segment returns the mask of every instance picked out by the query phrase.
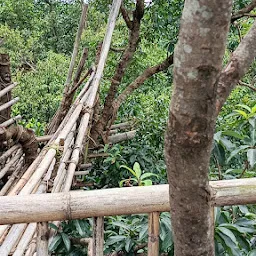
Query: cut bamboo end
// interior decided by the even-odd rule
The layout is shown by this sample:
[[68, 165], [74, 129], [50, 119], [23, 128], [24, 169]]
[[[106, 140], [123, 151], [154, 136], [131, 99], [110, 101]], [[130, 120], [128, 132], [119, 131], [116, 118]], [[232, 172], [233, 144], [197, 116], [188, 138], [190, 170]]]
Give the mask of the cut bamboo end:
[[0, 92], [0, 99], [2, 97], [13, 89], [17, 84], [18, 83], [13, 83], [11, 84], [2, 90]]
[[2, 111], [10, 107], [19, 101], [19, 97], [17, 97], [12, 100], [0, 106], [0, 111]]
[[10, 126], [10, 125], [15, 123], [17, 121], [22, 119], [22, 116], [20, 115], [17, 116], [12, 118], [0, 124], [1, 127], [6, 127]]

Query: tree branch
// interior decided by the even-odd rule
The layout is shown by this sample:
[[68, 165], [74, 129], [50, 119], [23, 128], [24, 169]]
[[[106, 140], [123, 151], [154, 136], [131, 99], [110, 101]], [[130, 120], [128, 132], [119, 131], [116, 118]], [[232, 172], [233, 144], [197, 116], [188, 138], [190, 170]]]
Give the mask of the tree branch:
[[255, 45], [256, 37], [256, 23], [255, 21], [250, 30], [233, 53], [231, 58], [229, 62], [222, 72], [217, 83], [217, 91], [216, 114], [220, 113], [221, 108], [231, 91], [248, 70], [256, 55], [256, 43]]
[[[256, 7], [256, 0], [253, 0], [250, 4], [245, 7], [241, 9], [236, 13], [232, 15], [231, 20], [232, 23], [236, 20], [241, 18], [245, 16], [247, 16], [251, 17], [251, 13], [250, 15], [249, 13]], [[255, 17], [254, 14], [252, 17]]]
[[254, 91], [256, 91], [256, 87], [255, 87], [250, 84], [245, 83], [241, 81], [240, 80], [238, 84], [241, 86], [247, 87]]
[[121, 13], [125, 22], [127, 26], [131, 31], [133, 24], [131, 20], [125, 7], [124, 6], [123, 2], [120, 8], [121, 12]]

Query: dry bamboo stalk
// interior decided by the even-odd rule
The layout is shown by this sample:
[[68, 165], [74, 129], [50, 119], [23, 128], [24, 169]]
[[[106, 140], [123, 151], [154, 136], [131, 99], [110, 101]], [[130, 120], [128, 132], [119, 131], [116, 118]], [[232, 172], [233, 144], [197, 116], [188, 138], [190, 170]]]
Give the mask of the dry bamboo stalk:
[[27, 227], [21, 239], [20, 240], [14, 253], [13, 256], [23, 256], [25, 251], [32, 239], [35, 233], [37, 227], [37, 223], [30, 223]]
[[16, 168], [16, 169], [13, 173], [9, 178], [7, 182], [2, 188], [0, 192], [0, 196], [2, 196], [6, 194], [7, 194], [8, 191], [15, 181], [17, 179], [23, 174], [22, 170], [23, 164], [23, 158], [21, 158]]
[[17, 84], [18, 83], [13, 83], [11, 84], [3, 89], [3, 90], [0, 91], [0, 98], [4, 96], [4, 95], [12, 90]]
[[9, 157], [16, 151], [21, 148], [21, 145], [19, 144], [17, 144], [15, 145], [10, 148], [4, 153], [3, 154], [0, 158], [0, 162], [1, 164], [5, 163], [5, 162], [7, 159]]
[[19, 160], [22, 155], [23, 154], [22, 149], [19, 149], [17, 153], [5, 166], [1, 171], [0, 169], [0, 179], [4, 177], [4, 176], [12, 166], [13, 165]]
[[84, 164], [80, 164], [79, 166], [79, 170], [82, 170], [87, 169], [91, 167], [92, 167], [92, 163], [86, 163]]
[[122, 141], [129, 140], [134, 138], [136, 134], [136, 130], [131, 131], [117, 134], [111, 136], [110, 135], [108, 139], [110, 143], [114, 144]]
[[49, 168], [52, 162], [55, 157], [56, 153], [56, 149], [52, 148], [50, 148], [36, 170], [27, 182], [19, 194], [20, 195], [25, 195], [30, 194], [36, 185], [40, 180], [45, 173]]
[[30, 243], [30, 244], [25, 254], [25, 256], [29, 256], [34, 255], [34, 253], [36, 250], [36, 237], [34, 237]]
[[[3, 242], [8, 233], [10, 226], [11, 225], [7, 225], [7, 228], [4, 230], [4, 232], [0, 238], [0, 244], [1, 246]], [[2, 225], [5, 226], [6, 226], [6, 225]]]
[[131, 122], [125, 122], [123, 123], [115, 124], [111, 126], [111, 130], [120, 129], [121, 130], [131, 128], [132, 125]]
[[104, 39], [100, 56], [99, 62], [97, 68], [97, 69], [93, 83], [92, 92], [92, 96], [88, 103], [89, 108], [93, 107], [96, 96], [101, 78], [103, 73], [104, 68], [107, 58], [110, 47], [112, 37], [115, 26], [116, 21], [122, 1], [123, 0], [113, 0], [111, 9], [108, 20], [107, 29]]
[[[23, 224], [18, 224], [12, 225], [12, 226], [1, 247], [0, 248], [0, 254], [1, 256], [4, 255], [8, 256], [12, 249], [15, 250], [16, 245], [17, 245], [22, 237], [22, 235], [25, 231], [28, 226], [27, 224], [21, 223]], [[38, 189], [36, 188], [33, 189], [37, 191], [36, 193], [38, 194], [45, 193], [47, 188], [47, 179], [50, 179], [50, 175], [47, 175], [47, 177], [42, 184], [39, 185]], [[53, 159], [48, 171], [50, 174], [52, 170], [53, 163], [55, 163], [55, 159]]]
[[46, 222], [40, 222], [39, 224], [38, 222], [37, 239], [37, 247], [36, 251], [38, 256], [48, 256], [48, 223]]
[[74, 141], [74, 133], [76, 126], [75, 124], [71, 131], [67, 137], [64, 147], [64, 149], [62, 157], [60, 161], [59, 168], [58, 166], [57, 174], [54, 180], [53, 188], [52, 189], [52, 193], [54, 192], [58, 192], [61, 190], [59, 190], [63, 182], [65, 175], [63, 178], [64, 171], [65, 173], [66, 164], [70, 157], [72, 152]]
[[22, 117], [23, 116], [20, 115], [16, 116], [0, 124], [1, 127], [6, 127], [10, 126], [10, 125], [15, 123], [17, 121], [21, 119]]
[[86, 134], [87, 134], [88, 126], [90, 118], [90, 114], [89, 113], [85, 113], [82, 118], [80, 124], [79, 128], [78, 133], [75, 144], [74, 149], [72, 153], [71, 162], [68, 167], [67, 174], [63, 190], [65, 192], [69, 191], [71, 186], [74, 174], [75, 171], [79, 161], [80, 152], [81, 152], [83, 145], [83, 140]]
[[148, 256], [159, 256], [159, 232], [160, 228], [159, 221], [159, 212], [153, 212], [149, 214], [148, 229]]
[[89, 171], [75, 171], [74, 175], [76, 176], [83, 175], [88, 175], [89, 173]]
[[0, 111], [2, 111], [10, 107], [19, 101], [19, 97], [17, 97], [4, 104], [0, 106]]
[[52, 137], [54, 135], [46, 135], [44, 136], [36, 137], [36, 140], [39, 142], [44, 142], [49, 141]]
[[91, 158], [103, 157], [107, 157], [110, 155], [107, 153], [98, 153], [94, 154], [90, 154], [86, 157]]
[[103, 256], [104, 250], [104, 217], [95, 217], [97, 218], [93, 218], [93, 256]]

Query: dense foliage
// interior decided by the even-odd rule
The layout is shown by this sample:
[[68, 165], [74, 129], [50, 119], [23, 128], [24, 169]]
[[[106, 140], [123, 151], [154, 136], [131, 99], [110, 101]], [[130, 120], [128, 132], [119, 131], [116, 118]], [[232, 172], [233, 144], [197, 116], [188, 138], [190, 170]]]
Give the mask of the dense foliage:
[[[13, 80], [20, 83], [13, 93], [22, 99], [13, 109], [13, 115], [22, 114], [23, 124], [34, 129], [38, 135], [44, 133], [45, 126], [55, 112], [60, 101], [80, 12], [79, 1], [37, 0], [2, 0], [0, 4], [0, 36], [3, 42], [0, 46], [0, 51], [11, 55]], [[162, 184], [167, 182], [163, 151], [164, 134], [171, 94], [172, 69], [148, 79], [120, 108], [117, 122], [131, 120], [138, 131], [134, 140], [112, 146], [106, 146], [100, 150], [110, 154], [106, 159], [95, 160], [93, 169], [83, 182], [93, 185], [84, 189], [115, 187], [125, 184], [128, 178], [132, 185]], [[256, 149], [256, 97], [249, 88], [240, 86], [233, 91], [217, 121], [209, 175], [212, 180], [225, 179], [237, 179], [243, 177], [255, 177]], [[171, 1], [155, 0], [147, 6], [142, 26], [141, 39], [139, 47], [122, 82], [124, 86], [133, 81], [145, 68], [156, 64], [173, 51], [178, 36], [179, 24], [183, 1]], [[256, 210], [254, 206], [218, 207], [215, 212], [215, 231], [216, 255], [256, 255], [255, 242]], [[105, 247], [107, 253], [120, 250], [130, 255], [136, 250], [136, 246], [144, 244], [147, 239], [147, 215], [137, 216], [121, 216], [106, 218]], [[91, 220], [77, 220], [62, 224], [60, 229], [51, 224], [51, 228], [58, 230], [58, 234], [52, 242], [50, 249], [60, 255], [81, 255], [87, 249], [69, 239], [91, 236]], [[109, 1], [91, 1], [86, 30], [83, 35], [81, 47], [89, 47], [88, 67], [93, 63], [97, 45], [104, 37]], [[225, 63], [229, 56], [239, 43], [241, 38], [248, 30], [252, 22], [251, 18], [243, 18], [232, 25], [228, 40]], [[171, 232], [170, 217], [167, 213], [162, 213], [160, 222], [161, 230], [161, 252], [173, 253], [173, 245]], [[120, 53], [110, 52], [101, 86], [101, 102], [106, 96], [115, 67], [120, 57]], [[128, 32], [124, 21], [119, 17], [113, 39], [113, 47], [122, 48], [127, 44]], [[242, 81], [254, 86], [256, 79], [256, 63]], [[250, 1], [240, 0], [234, 3], [234, 10], [242, 8]], [[132, 0], [124, 2], [131, 11], [134, 5]], [[135, 252], [144, 252], [146, 246]], [[140, 175], [135, 171], [140, 169]]]

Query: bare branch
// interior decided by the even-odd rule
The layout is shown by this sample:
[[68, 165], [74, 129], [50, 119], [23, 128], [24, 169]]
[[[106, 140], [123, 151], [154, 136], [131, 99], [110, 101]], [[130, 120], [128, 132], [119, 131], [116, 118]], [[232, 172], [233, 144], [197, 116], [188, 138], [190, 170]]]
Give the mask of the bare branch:
[[253, 86], [253, 85], [245, 83], [241, 81], [239, 81], [239, 85], [242, 86], [247, 87], [254, 91], [256, 91], [256, 87]]
[[251, 3], [242, 9], [241, 9], [236, 13], [232, 15], [231, 20], [232, 23], [236, 20], [241, 18], [245, 16], [254, 17], [256, 16], [254, 15], [249, 13], [256, 7], [256, 0], [253, 0]]
[[247, 34], [243, 39], [235, 51], [234, 51], [230, 60], [226, 67], [223, 70], [219, 78], [217, 85], [217, 93], [218, 93], [216, 105], [217, 115], [231, 91], [248, 70], [256, 55], [256, 43], [255, 45], [256, 37], [256, 23], [255, 21], [250, 30]]
[[119, 52], [124, 52], [125, 50], [125, 48], [118, 48], [110, 47], [110, 50], [114, 52], [121, 53]]
[[126, 22], [127, 27], [131, 30], [133, 25], [132, 21], [131, 20], [125, 7], [124, 6], [123, 2], [120, 9], [121, 11], [121, 13], [125, 22]]

